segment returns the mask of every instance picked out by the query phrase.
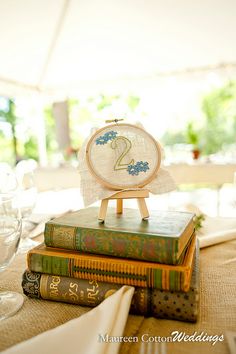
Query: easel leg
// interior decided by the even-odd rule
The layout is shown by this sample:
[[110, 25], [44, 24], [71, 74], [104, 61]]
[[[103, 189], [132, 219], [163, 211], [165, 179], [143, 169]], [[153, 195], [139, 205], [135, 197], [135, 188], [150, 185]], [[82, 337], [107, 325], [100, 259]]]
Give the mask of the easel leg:
[[138, 204], [138, 205], [142, 219], [145, 219], [149, 217], [149, 214], [146, 203], [144, 198], [137, 198]]
[[107, 211], [108, 203], [109, 200], [107, 199], [103, 199], [101, 202], [101, 204], [99, 212], [99, 216], [98, 218], [100, 222], [104, 222], [106, 215]]
[[117, 214], [122, 214], [123, 212], [123, 199], [117, 199]]

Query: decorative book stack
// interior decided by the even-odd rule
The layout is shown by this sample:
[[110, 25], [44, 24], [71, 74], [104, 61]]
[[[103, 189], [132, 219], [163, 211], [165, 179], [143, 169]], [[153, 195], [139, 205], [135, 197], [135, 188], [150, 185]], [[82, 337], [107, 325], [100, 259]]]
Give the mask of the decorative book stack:
[[142, 220], [137, 210], [126, 209], [123, 214], [116, 214], [112, 208], [108, 212], [105, 223], [101, 224], [97, 222], [98, 208], [89, 207], [76, 212], [70, 213], [48, 222], [45, 227], [44, 238], [45, 245], [41, 245], [28, 252], [28, 267], [23, 276], [22, 286], [25, 294], [32, 297], [65, 302], [94, 307], [124, 284], [136, 286], [131, 309], [132, 313], [193, 322], [197, 320], [199, 292], [198, 247], [194, 231], [193, 213], [168, 211], [152, 212], [148, 220]]

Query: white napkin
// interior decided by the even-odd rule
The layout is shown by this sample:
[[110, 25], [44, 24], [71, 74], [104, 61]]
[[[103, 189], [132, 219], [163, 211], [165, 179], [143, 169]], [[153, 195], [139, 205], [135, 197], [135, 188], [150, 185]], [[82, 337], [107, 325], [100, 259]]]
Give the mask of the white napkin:
[[206, 216], [206, 218], [203, 223], [203, 228], [199, 230], [198, 235], [199, 240], [200, 244], [200, 248], [202, 248], [229, 241], [235, 239], [236, 239], [236, 219], [231, 217], [212, 217]]
[[[202, 227], [198, 232], [197, 230], [197, 235], [199, 240], [200, 248], [208, 247], [217, 244], [235, 239], [236, 239], [236, 218], [218, 217], [211, 217], [204, 215], [206, 219], [202, 223]], [[183, 209], [194, 213], [198, 216], [204, 213], [195, 205], [193, 204], [185, 204]]]
[[200, 236], [201, 237], [198, 237], [200, 245], [200, 248], [202, 248], [214, 245], [220, 243], [236, 239], [236, 227], [235, 229], [231, 229], [223, 231], [212, 233]]
[[8, 349], [1, 353], [8, 354], [40, 354], [44, 353], [57, 354], [118, 354], [120, 342], [107, 342], [102, 339], [106, 334], [110, 337], [122, 336], [127, 319], [132, 298], [134, 291], [134, 287], [124, 286], [105, 300], [97, 307], [80, 317], [72, 320], [51, 330], [47, 331], [17, 345]]

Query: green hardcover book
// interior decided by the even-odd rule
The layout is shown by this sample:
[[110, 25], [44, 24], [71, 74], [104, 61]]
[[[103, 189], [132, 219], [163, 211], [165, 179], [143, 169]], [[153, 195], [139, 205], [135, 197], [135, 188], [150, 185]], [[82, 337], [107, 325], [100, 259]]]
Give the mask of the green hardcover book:
[[193, 235], [184, 255], [181, 264], [177, 265], [169, 265], [152, 262], [143, 261], [100, 255], [89, 254], [76, 251], [72, 251], [46, 247], [45, 245], [40, 245], [29, 251], [28, 256], [28, 268], [32, 271], [55, 275], [68, 276], [76, 278], [101, 281], [113, 283], [155, 288], [163, 290], [184, 291], [188, 291], [190, 286], [190, 282], [193, 265], [194, 253], [196, 241], [195, 235]]
[[142, 220], [138, 210], [134, 209], [125, 209], [123, 214], [116, 214], [115, 209], [110, 207], [104, 224], [98, 222], [98, 208], [94, 207], [88, 208], [64, 215], [46, 223], [44, 237], [46, 246], [80, 251], [98, 254], [109, 255], [116, 257], [138, 259], [167, 264], [178, 264], [185, 249], [194, 230], [194, 224], [193, 220], [194, 214], [186, 212], [170, 211], [152, 211], [148, 220]]
[[[101, 303], [102, 301], [122, 286], [118, 284], [113, 284], [105, 282], [100, 282], [93, 279], [89, 280], [72, 278], [71, 277], [59, 276], [37, 273], [26, 270], [23, 275], [22, 283], [22, 287], [25, 294], [30, 297], [48, 300], [58, 301], [85, 306], [94, 307]], [[196, 322], [198, 314], [199, 302], [199, 249], [197, 246], [194, 258], [194, 265], [189, 292], [165, 291], [155, 289], [136, 287], [131, 306], [131, 313], [139, 315], [149, 316], [153, 316], [157, 318], [162, 318], [179, 320], [192, 322]]]

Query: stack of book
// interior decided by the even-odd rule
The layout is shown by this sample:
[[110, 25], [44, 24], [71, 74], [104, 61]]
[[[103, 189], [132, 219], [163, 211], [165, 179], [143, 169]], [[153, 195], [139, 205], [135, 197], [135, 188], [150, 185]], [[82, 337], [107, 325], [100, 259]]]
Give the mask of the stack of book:
[[148, 220], [141, 220], [138, 210], [125, 209], [123, 214], [116, 214], [115, 210], [110, 208], [104, 224], [97, 223], [98, 208], [90, 207], [60, 217], [46, 223], [44, 234], [44, 243], [28, 252], [28, 268], [23, 275], [22, 285], [24, 293], [30, 297], [65, 302], [93, 307], [97, 305], [123, 285], [131, 285], [135, 287], [135, 293], [132, 301], [131, 312], [135, 314], [195, 322], [198, 314], [199, 292], [199, 252], [194, 231], [193, 213], [170, 211], [152, 212]]

